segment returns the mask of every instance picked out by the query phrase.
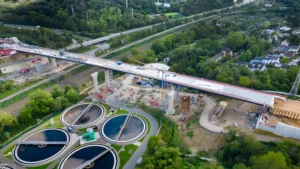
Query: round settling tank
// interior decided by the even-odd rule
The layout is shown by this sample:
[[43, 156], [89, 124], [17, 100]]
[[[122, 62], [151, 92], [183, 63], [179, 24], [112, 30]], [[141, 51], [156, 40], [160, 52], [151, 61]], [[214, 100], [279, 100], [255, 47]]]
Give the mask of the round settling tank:
[[87, 103], [82, 103], [84, 104], [79, 104], [71, 107], [64, 111], [60, 118], [63, 125], [64, 124], [66, 126], [73, 126], [76, 128], [83, 128], [88, 127], [94, 125], [98, 125], [97, 122], [98, 124], [100, 120], [105, 114], [105, 108], [102, 106], [97, 104]]
[[107, 146], [103, 145], [87, 145], [71, 152], [70, 154], [63, 159], [59, 166], [59, 169], [73, 169], [78, 167], [82, 167], [88, 169], [117, 169], [119, 164], [117, 153], [111, 148]]
[[56, 128], [54, 129], [46, 129], [34, 132], [29, 135], [20, 141], [15, 147], [13, 151], [13, 157], [15, 161], [23, 165], [27, 165], [38, 164], [45, 162], [52, 159], [53, 158], [63, 151], [67, 146], [70, 140], [70, 136], [69, 135], [65, 130]]
[[102, 127], [101, 133], [104, 138], [108, 141], [112, 143], [117, 143], [121, 144], [128, 143], [138, 140], [145, 133], [146, 129], [146, 124], [144, 120], [143, 119], [139, 117], [134, 115], [124, 114], [125, 115], [121, 115], [115, 116], [105, 121]]

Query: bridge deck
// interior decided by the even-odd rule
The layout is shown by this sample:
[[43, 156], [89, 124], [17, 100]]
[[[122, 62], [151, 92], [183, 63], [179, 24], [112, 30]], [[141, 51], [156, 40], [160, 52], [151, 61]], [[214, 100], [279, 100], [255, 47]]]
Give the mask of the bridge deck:
[[83, 59], [85, 60], [73, 59], [78, 57], [84, 58], [84, 55], [67, 52], [62, 56], [59, 55], [57, 50], [48, 49], [44, 48], [35, 48], [33, 49], [24, 47], [17, 45], [10, 45], [9, 48], [16, 50], [20, 52], [24, 52], [34, 54], [38, 54], [44, 56], [49, 57], [71, 61], [100, 67], [137, 75], [154, 79], [158, 80], [162, 80], [170, 83], [188, 87], [222, 95], [253, 103], [260, 105], [264, 105], [268, 106], [273, 107], [274, 103], [274, 97], [273, 95], [251, 89], [236, 86], [228, 84], [190, 76], [174, 73], [175, 72], [164, 71], [164, 75], [160, 70], [160, 72], [154, 68], [137, 69], [137, 66], [135, 65], [124, 63], [120, 65], [116, 65], [116, 61], [107, 59], [99, 58]]
[[50, 145], [65, 145], [69, 143], [65, 141], [21, 141], [16, 144], [22, 145], [20, 144], [27, 145], [47, 145], [45, 144]]

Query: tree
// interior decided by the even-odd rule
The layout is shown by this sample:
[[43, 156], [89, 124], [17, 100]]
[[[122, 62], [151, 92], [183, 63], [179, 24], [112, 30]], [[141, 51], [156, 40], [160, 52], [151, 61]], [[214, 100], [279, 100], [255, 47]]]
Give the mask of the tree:
[[8, 139], [9, 137], [10, 139], [10, 133], [9, 132], [5, 132], [4, 135], [4, 137]]
[[43, 91], [39, 89], [39, 90], [36, 91], [31, 93], [29, 96], [29, 100], [28, 104], [32, 114], [34, 115], [49, 114], [51, 109], [51, 105], [52, 105], [54, 100], [50, 93]]
[[252, 82], [251, 79], [247, 78], [249, 77], [241, 76], [239, 80], [239, 83], [241, 86], [248, 87], [250, 86]]
[[289, 62], [289, 58], [287, 57], [283, 57], [285, 58], [280, 59], [280, 63], [285, 64]]
[[235, 32], [230, 32], [226, 39], [226, 43], [227, 47], [228, 47], [234, 51], [236, 51], [239, 47], [243, 45], [243, 35], [241, 33]]
[[62, 108], [62, 97], [57, 97], [54, 101], [52, 106], [52, 110], [53, 112], [57, 112], [61, 110]]
[[221, 165], [219, 165], [215, 162], [213, 162], [210, 164], [208, 163], [200, 166], [200, 169], [223, 169], [225, 168]]
[[60, 96], [63, 96], [64, 92], [64, 88], [63, 90], [60, 86], [61, 85], [55, 84], [52, 89], [51, 92], [51, 94], [54, 99]]
[[62, 96], [61, 99], [61, 103], [62, 109], [69, 107], [71, 104], [69, 101], [66, 97]]
[[79, 100], [78, 92], [74, 89], [72, 89], [68, 90], [68, 91], [65, 95], [65, 96], [70, 102], [75, 103]]
[[240, 164], [235, 164], [232, 169], [250, 169], [250, 167], [248, 167], [244, 164], [242, 163], [238, 163]]
[[287, 165], [285, 157], [282, 153], [279, 152], [275, 152], [277, 153], [271, 151], [264, 155], [260, 156], [254, 156], [250, 158], [250, 161], [252, 165], [252, 169], [260, 169], [264, 168], [277, 169], [287, 169], [289, 168]]
[[5, 112], [4, 112], [0, 114], [0, 132], [3, 131], [4, 128], [8, 127], [12, 127], [17, 125], [18, 123], [16, 119], [16, 118], [9, 114]]

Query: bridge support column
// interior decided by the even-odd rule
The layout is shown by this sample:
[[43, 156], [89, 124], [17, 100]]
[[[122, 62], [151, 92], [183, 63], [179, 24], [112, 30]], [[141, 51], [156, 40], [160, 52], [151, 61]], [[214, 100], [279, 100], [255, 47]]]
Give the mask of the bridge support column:
[[54, 58], [49, 58], [51, 62], [53, 67], [56, 68], [57, 66], [56, 59]]
[[94, 72], [96, 73], [91, 74], [92, 79], [93, 79], [94, 93], [100, 93], [98, 82], [98, 72]]
[[172, 114], [176, 113], [175, 112], [174, 105], [174, 100], [175, 92], [176, 91], [172, 90], [171, 91], [168, 95], [168, 107], [166, 111], [166, 113], [167, 115]]
[[42, 73], [43, 71], [42, 64], [43, 63], [39, 62], [35, 64], [36, 70], [38, 73]]
[[106, 88], [112, 87], [111, 86], [111, 77], [110, 76], [111, 70], [107, 69], [104, 70], [105, 76], [105, 82]]

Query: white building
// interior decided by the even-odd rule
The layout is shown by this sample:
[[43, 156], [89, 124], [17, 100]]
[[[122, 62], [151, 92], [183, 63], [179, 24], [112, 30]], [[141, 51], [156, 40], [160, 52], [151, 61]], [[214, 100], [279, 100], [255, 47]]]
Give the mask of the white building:
[[286, 26], [282, 26], [284, 27], [280, 27], [280, 31], [286, 32], [287, 31], [291, 30], [291, 28]]
[[267, 8], [270, 8], [274, 6], [271, 4], [265, 4], [266, 9]]

